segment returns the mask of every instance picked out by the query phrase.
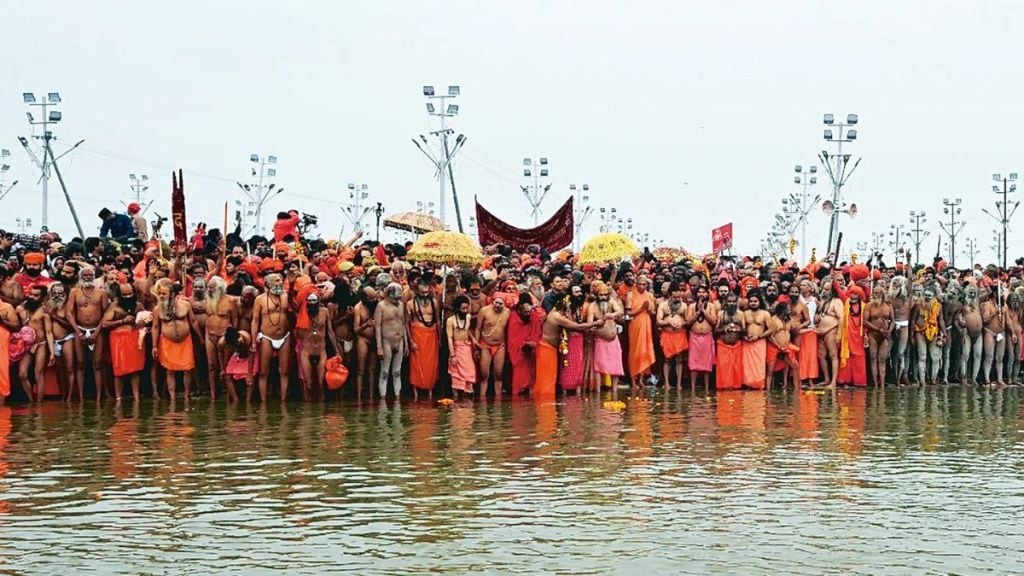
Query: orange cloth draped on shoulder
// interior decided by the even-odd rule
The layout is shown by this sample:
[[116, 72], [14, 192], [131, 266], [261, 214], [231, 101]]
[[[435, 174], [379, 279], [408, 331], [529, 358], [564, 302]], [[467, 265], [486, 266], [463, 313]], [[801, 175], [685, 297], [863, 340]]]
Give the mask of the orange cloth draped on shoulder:
[[180, 342], [174, 342], [165, 336], [161, 335], [159, 343], [159, 360], [161, 365], [167, 370], [172, 372], [193, 370], [195, 366], [195, 357], [192, 340], [189, 336]]
[[812, 330], [801, 334], [798, 359], [800, 380], [816, 380], [819, 376], [818, 347], [818, 334]]
[[541, 307], [535, 307], [526, 321], [516, 312], [511, 314], [508, 321], [507, 334], [507, 344], [508, 358], [511, 365], [512, 387], [512, 393], [515, 397], [532, 385], [535, 379], [535, 354], [536, 346], [525, 346], [527, 342], [535, 345], [541, 340], [543, 323], [546, 315]]
[[717, 366], [716, 377], [716, 389], [722, 390], [741, 389], [743, 379], [743, 350], [742, 343], [728, 344], [720, 341], [717, 345], [717, 351], [716, 362]]
[[10, 396], [10, 386], [11, 382], [10, 375], [10, 364], [8, 347], [10, 338], [10, 331], [5, 327], [0, 324], [0, 396], [5, 398]]
[[432, 390], [435, 386], [438, 376], [438, 333], [436, 327], [428, 327], [412, 323], [410, 334], [412, 343], [416, 345], [416, 350], [410, 352], [410, 362], [409, 375], [410, 383], [416, 388], [422, 390]]
[[[634, 378], [647, 374], [655, 362], [655, 354], [653, 342], [651, 311], [655, 310], [655, 303], [653, 295], [649, 292], [641, 293], [634, 291], [629, 313], [633, 317], [628, 326], [628, 369], [630, 376]], [[642, 306], [645, 301], [648, 305], [648, 309], [643, 311]]]
[[666, 359], [674, 358], [683, 352], [687, 351], [689, 346], [687, 334], [684, 329], [677, 331], [662, 331], [659, 336], [661, 346]]
[[845, 384], [852, 384], [856, 386], [867, 386], [867, 381], [865, 339], [863, 324], [862, 308], [855, 314], [850, 314], [849, 309], [851, 305], [846, 303], [847, 311], [841, 326], [841, 362], [838, 381]]
[[473, 387], [476, 381], [476, 368], [473, 355], [473, 345], [467, 341], [458, 341], [454, 342], [454, 348], [451, 352], [449, 363], [449, 372], [451, 379], [451, 384], [453, 389], [469, 393], [473, 393]]
[[764, 389], [766, 380], [766, 340], [760, 339], [755, 341], [743, 343], [743, 385], [749, 388], [756, 389]]
[[145, 368], [146, 360], [145, 351], [138, 346], [139, 330], [129, 326], [122, 326], [110, 332], [109, 336], [111, 359], [114, 377], [119, 377], [138, 373]]
[[559, 356], [558, 351], [555, 347], [542, 340], [539, 340], [536, 351], [536, 377], [531, 396], [549, 398], [555, 396], [555, 389], [558, 373]]

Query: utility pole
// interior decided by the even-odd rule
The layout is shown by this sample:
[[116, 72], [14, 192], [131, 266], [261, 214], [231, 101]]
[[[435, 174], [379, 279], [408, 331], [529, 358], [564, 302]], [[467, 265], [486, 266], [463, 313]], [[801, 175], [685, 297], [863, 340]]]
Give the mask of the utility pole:
[[374, 209], [363, 204], [369, 197], [368, 188], [367, 184], [362, 184], [348, 183], [349, 197], [350, 202], [341, 206], [344, 215], [354, 227], [354, 231], [358, 232], [363, 230], [362, 221]]
[[[826, 127], [824, 131], [824, 139], [837, 145], [836, 154], [831, 155], [826, 151], [822, 151], [819, 158], [823, 163], [833, 185], [832, 199], [823, 203], [823, 209], [830, 218], [827, 252], [832, 253], [834, 246], [832, 241], [838, 238], [839, 228], [839, 213], [846, 213], [852, 218], [856, 216], [857, 210], [856, 204], [846, 205], [842, 195], [842, 188], [850, 178], [860, 162], [859, 158], [849, 168], [850, 155], [842, 153], [842, 145], [856, 140], [858, 136], [858, 130], [854, 128], [859, 122], [858, 114], [848, 114], [845, 123], [835, 123], [834, 114], [825, 114], [823, 121]], [[833, 128], [838, 128], [838, 134], [833, 133]]]
[[[788, 197], [783, 199], [783, 212], [799, 226], [800, 230], [801, 265], [806, 265], [806, 232], [807, 222], [810, 212], [816, 208], [821, 200], [820, 195], [816, 195], [811, 200], [808, 188], [817, 184], [817, 165], [811, 165], [806, 173], [801, 165], [796, 165], [794, 169], [794, 182], [803, 188], [799, 196], [791, 193]], [[795, 232], [795, 227], [790, 233]]]
[[993, 184], [992, 189], [996, 194], [1001, 195], [1002, 199], [996, 201], [996, 216], [984, 209], [982, 210], [1001, 225], [1001, 246], [999, 252], [1002, 256], [997, 260], [1001, 261], [1002, 269], [1007, 270], [1008, 237], [1007, 239], [1008, 225], [1020, 203], [1016, 200], [1011, 208], [1008, 201], [1008, 194], [1016, 192], [1017, 172], [1009, 173], [1009, 178], [1005, 178], [1000, 174], [993, 174], [993, 181], [1002, 183], [1002, 187]]
[[956, 220], [961, 213], [962, 198], [949, 199], [944, 197], [943, 202], [944, 207], [943, 212], [950, 217], [948, 228], [946, 223], [940, 221], [940, 226], [949, 238], [949, 244], [950, 266], [955, 268], [956, 242], [956, 238], [965, 225], [965, 221]]
[[583, 184], [578, 188], [575, 184], [571, 184], [569, 188], [574, 197], [574, 238], [573, 249], [574, 253], [579, 252], [581, 244], [581, 234], [583, 226], [586, 220], [593, 212], [590, 205], [589, 188], [589, 184]]
[[7, 174], [10, 169], [10, 165], [7, 163], [11, 155], [10, 151], [7, 149], [0, 149], [0, 201], [18, 184], [18, 179], [8, 185], [6, 183]]
[[531, 213], [535, 227], [539, 222], [540, 206], [551, 187], [551, 183], [547, 181], [549, 177], [548, 157], [541, 157], [535, 163], [531, 158], [523, 157], [523, 176], [527, 183], [520, 186], [531, 207]]
[[[439, 181], [439, 217], [443, 225], [447, 225], [446, 216], [446, 178], [451, 178], [452, 174], [449, 168], [453, 158], [465, 143], [467, 139], [462, 133], [456, 138], [454, 147], [450, 148], [448, 142], [449, 135], [455, 132], [446, 126], [446, 119], [458, 115], [460, 105], [447, 103], [447, 99], [453, 99], [461, 95], [460, 85], [448, 85], [448, 94], [436, 94], [433, 85], [424, 85], [422, 94], [430, 100], [439, 100], [439, 106], [435, 106], [434, 102], [430, 101], [426, 102], [426, 108], [429, 115], [438, 117], [440, 121], [440, 128], [429, 133], [438, 139], [439, 143], [437, 154], [433, 153], [429, 148], [429, 142], [425, 136], [419, 135], [420, 141], [412, 140], [414, 144], [433, 164]], [[457, 223], [460, 231], [462, 231], [461, 216]]]
[[43, 141], [42, 161], [29, 149], [27, 139], [23, 138], [18, 138], [41, 172], [42, 196], [41, 221], [41, 229], [48, 230], [48, 182], [52, 165], [49, 156], [46, 152], [50, 142], [54, 137], [49, 125], [59, 123], [62, 117], [61, 111], [51, 109], [62, 102], [59, 92], [50, 92], [38, 99], [33, 92], [24, 92], [22, 101], [30, 107], [41, 107], [42, 117], [37, 121], [31, 111], [25, 113], [31, 126], [42, 126], [42, 135], [33, 135], [32, 138]]
[[[245, 216], [254, 215], [255, 222], [252, 226], [252, 231], [256, 234], [263, 235], [262, 218], [263, 209], [269, 200], [283, 192], [284, 188], [279, 188], [270, 181], [276, 177], [277, 156], [269, 155], [262, 157], [254, 153], [250, 155], [252, 184], [236, 183], [249, 200]], [[247, 226], [247, 222], [243, 227]]]
[[909, 231], [913, 236], [913, 243], [915, 247], [915, 258], [914, 265], [920, 264], [920, 246], [923, 241], [929, 235], [929, 231], [922, 229], [921, 224], [927, 221], [925, 212], [920, 212], [910, 211], [910, 224], [914, 225]]

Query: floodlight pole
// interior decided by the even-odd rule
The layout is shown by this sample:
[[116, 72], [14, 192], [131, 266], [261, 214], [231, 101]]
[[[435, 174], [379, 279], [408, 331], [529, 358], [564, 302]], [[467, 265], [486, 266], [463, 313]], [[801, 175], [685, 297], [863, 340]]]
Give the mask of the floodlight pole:
[[[451, 178], [454, 198], [455, 192], [453, 173], [451, 165], [452, 159], [467, 139], [461, 135], [457, 138], [454, 148], [449, 147], [448, 135], [454, 131], [447, 127], [446, 118], [458, 114], [458, 105], [449, 106], [448, 99], [453, 99], [462, 94], [459, 85], [449, 85], [447, 94], [435, 94], [433, 86], [423, 86], [423, 95], [430, 101], [436, 100], [440, 105], [440, 109], [435, 109], [433, 102], [427, 102], [428, 114], [440, 117], [440, 129], [430, 133], [439, 139], [439, 152], [436, 158], [414, 139], [414, 144], [434, 163], [439, 181], [439, 217], [443, 225], [447, 226], [446, 197], [446, 177]], [[454, 200], [457, 214], [457, 222], [460, 232], [462, 231], [461, 215], [459, 209], [457, 196]], [[423, 138], [425, 144], [427, 139]]]
[[957, 198], [953, 199], [943, 198], [944, 212], [949, 215], [950, 220], [947, 228], [945, 223], [940, 221], [940, 226], [949, 237], [950, 241], [949, 251], [950, 259], [950, 266], [955, 268], [956, 242], [956, 237], [962, 229], [965, 224], [963, 221], [956, 221], [961, 211], [962, 198]]
[[1017, 173], [1010, 173], [1009, 178], [994, 175], [994, 180], [1003, 182], [1001, 191], [995, 186], [995, 192], [1002, 195], [1002, 201], [996, 205], [1000, 210], [998, 219], [1002, 227], [1001, 250], [1001, 258], [1002, 268], [1005, 272], [1007, 268], [1008, 234], [1008, 224], [1019, 204], [1017, 201], [1011, 211], [1008, 205], [1008, 193], [1016, 191], [1016, 187]]
[[[531, 212], [535, 226], [539, 224], [540, 206], [551, 187], [550, 181], [542, 188], [541, 178], [546, 179], [549, 177], [548, 172], [548, 159], [545, 157], [541, 157], [536, 161], [530, 158], [523, 158], [523, 175], [527, 180], [528, 184], [520, 186], [531, 207]], [[532, 184], [528, 183], [532, 180]]]
[[[856, 114], [848, 114], [846, 122], [835, 122], [831, 114], [826, 114], [824, 123], [827, 127], [825, 133], [825, 140], [837, 144], [836, 160], [834, 168], [826, 151], [820, 157], [833, 184], [833, 211], [830, 217], [830, 222], [827, 249], [827, 253], [831, 253], [834, 247], [833, 240], [838, 237], [839, 229], [839, 213], [843, 210], [842, 195], [842, 188], [852, 174], [860, 160], [847, 172], [848, 162], [842, 151], [842, 143], [855, 141], [857, 131], [851, 128], [857, 124], [859, 120]], [[832, 126], [838, 128], [838, 138], [833, 138], [831, 131]]]
[[358, 232], [363, 230], [362, 222], [373, 208], [364, 206], [362, 202], [368, 198], [367, 184], [359, 184], [349, 183], [348, 188], [352, 202], [341, 207], [346, 217], [354, 227], [354, 230]]
[[[41, 172], [42, 195], [41, 220], [41, 229], [48, 229], [48, 184], [51, 162], [46, 151], [53, 136], [49, 126], [58, 122], [60, 118], [50, 119], [48, 109], [61, 102], [58, 93], [49, 93], [41, 97], [37, 103], [34, 93], [24, 93], [23, 97], [26, 104], [41, 107], [42, 117], [39, 121], [34, 120], [30, 113], [28, 114], [30, 126], [42, 126], [43, 136], [32, 136], [42, 139], [44, 143], [44, 151], [42, 161], [30, 153]], [[22, 145], [28, 150], [27, 142], [22, 140]], [[51, 95], [55, 96], [54, 100], [49, 99]]]
[[914, 265], [920, 265], [920, 246], [922, 242], [930, 233], [921, 227], [922, 222], [926, 222], [926, 212], [910, 211], [910, 223], [914, 226], [909, 230], [914, 234], [913, 241], [915, 248], [915, 258]]

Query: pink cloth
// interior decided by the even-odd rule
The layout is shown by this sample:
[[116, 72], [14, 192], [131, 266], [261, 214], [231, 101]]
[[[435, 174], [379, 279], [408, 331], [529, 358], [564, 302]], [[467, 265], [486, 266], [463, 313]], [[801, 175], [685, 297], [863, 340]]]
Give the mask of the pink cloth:
[[594, 355], [594, 371], [599, 374], [606, 374], [612, 376], [620, 376], [624, 375], [624, 371], [622, 363], [622, 352], [620, 343], [617, 337], [607, 341], [600, 338], [595, 338]]
[[240, 380], [245, 379], [250, 376], [254, 376], [258, 374], [260, 364], [258, 351], [249, 355], [253, 360], [253, 365], [251, 373], [249, 367], [249, 358], [240, 358], [237, 353], [232, 354], [225, 367], [225, 373], [234, 380]]
[[473, 347], [471, 343], [467, 341], [456, 341], [449, 360], [449, 371], [453, 390], [471, 393], [476, 382], [476, 368], [473, 356]]
[[569, 335], [568, 344], [568, 350], [567, 365], [563, 365], [561, 370], [559, 382], [563, 390], [574, 390], [581, 386], [583, 381], [584, 359], [584, 342], [583, 335], [579, 333], [573, 333]]
[[688, 366], [691, 371], [711, 372], [713, 370], [715, 358], [715, 343], [712, 334], [696, 334], [690, 333], [689, 346]]

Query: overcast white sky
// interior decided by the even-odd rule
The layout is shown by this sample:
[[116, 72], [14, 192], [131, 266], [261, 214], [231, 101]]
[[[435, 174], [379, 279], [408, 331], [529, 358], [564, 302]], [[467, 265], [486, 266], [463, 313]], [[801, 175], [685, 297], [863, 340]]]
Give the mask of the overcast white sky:
[[[983, 259], [991, 259], [992, 223], [980, 208], [992, 208], [991, 173], [1024, 170], [1021, 122], [1024, 3], [1010, 1], [820, 2], [777, 1], [655, 2], [476, 1], [420, 2], [78, 2], [55, 0], [45, 3], [5, 2], [0, 52], [5, 55], [0, 94], [0, 145], [12, 151], [8, 180], [22, 181], [2, 203], [0, 225], [14, 230], [16, 217], [31, 217], [38, 227], [40, 210], [38, 175], [15, 137], [29, 133], [20, 93], [59, 90], [63, 98], [57, 153], [82, 137], [87, 143], [62, 161], [63, 172], [87, 230], [96, 230], [98, 209], [128, 199], [128, 173], [148, 174], [157, 211], [168, 212], [171, 166], [185, 168], [189, 220], [221, 221], [224, 202], [241, 198], [234, 180], [248, 180], [250, 153], [278, 155], [278, 183], [287, 189], [268, 210], [295, 208], [318, 213], [325, 236], [334, 237], [344, 221], [338, 206], [348, 182], [368, 183], [372, 201], [382, 201], [388, 213], [415, 209], [415, 201], [438, 201], [432, 168], [408, 140], [437, 126], [425, 111], [421, 85], [462, 85], [455, 130], [470, 138], [454, 169], [465, 218], [472, 212], [473, 196], [514, 224], [530, 225], [528, 206], [518, 187], [523, 156], [549, 157], [554, 193], [544, 205], [549, 215], [569, 193], [569, 183], [589, 183], [593, 206], [614, 206], [655, 237], [702, 252], [710, 247], [710, 228], [733, 220], [738, 249], [755, 251], [784, 195], [792, 190], [793, 164], [810, 164], [823, 148], [821, 114], [860, 114], [859, 141], [848, 149], [864, 159], [849, 185], [846, 197], [861, 209], [856, 222], [842, 221], [848, 246], [908, 220], [909, 210], [926, 210], [931, 234], [921, 252], [934, 254], [943, 197], [963, 197], [968, 236], [978, 237]], [[51, 182], [50, 228], [71, 232], [70, 216], [55, 179]], [[810, 244], [824, 245], [826, 221], [817, 211], [811, 221]], [[593, 217], [584, 236], [597, 231]]]

